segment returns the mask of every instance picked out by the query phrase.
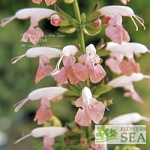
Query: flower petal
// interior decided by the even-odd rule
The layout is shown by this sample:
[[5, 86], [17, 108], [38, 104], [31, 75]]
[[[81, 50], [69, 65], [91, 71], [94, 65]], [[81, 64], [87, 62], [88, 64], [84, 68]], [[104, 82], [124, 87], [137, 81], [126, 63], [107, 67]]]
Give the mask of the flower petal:
[[42, 1], [43, 0], [32, 0], [33, 3], [40, 4]]
[[42, 79], [49, 73], [51, 72], [53, 68], [52, 67], [48, 65], [44, 66], [44, 64], [40, 64], [36, 73], [35, 83], [36, 82], [37, 83]]
[[62, 84], [66, 82], [68, 78], [67, 73], [67, 69], [63, 67], [63, 69], [62, 67], [59, 73], [54, 75], [54, 79], [59, 83]]
[[120, 67], [119, 69], [119, 65], [122, 60], [116, 59], [112, 57], [108, 58], [105, 62], [105, 64], [108, 68], [109, 66], [109, 68], [113, 73], [120, 74], [121, 72]]
[[45, 0], [46, 5], [49, 6], [54, 4], [54, 2], [55, 4], [57, 0]]
[[83, 109], [83, 110], [79, 108], [79, 109], [75, 117], [75, 122], [82, 126], [90, 126], [91, 124], [91, 120], [86, 109]]
[[105, 70], [103, 68], [100, 64], [98, 64], [95, 66], [94, 67], [92, 63], [88, 63], [87, 66], [88, 64], [87, 68], [88, 66], [88, 71], [90, 78], [91, 82], [93, 83], [97, 83], [101, 81], [104, 77], [106, 74]]
[[84, 102], [82, 97], [81, 97], [77, 99], [75, 103], [76, 107], [84, 107]]
[[129, 42], [130, 40], [130, 38], [127, 31], [122, 27], [120, 26], [115, 27], [111, 26], [108, 26], [105, 31], [107, 36], [114, 42], [120, 44], [122, 44], [123, 40], [125, 42]]
[[125, 98], [126, 97], [130, 97], [137, 102], [144, 104], [142, 103], [144, 103], [140, 96], [139, 95], [135, 90], [132, 90], [132, 91], [124, 93]]
[[104, 115], [105, 107], [106, 106], [102, 103], [96, 100], [96, 101], [94, 100], [96, 99], [92, 98], [95, 102], [95, 103], [92, 104], [92, 102], [90, 106], [92, 108], [87, 108], [88, 113], [92, 121], [97, 124], [101, 121]]
[[123, 74], [128, 75], [126, 76], [130, 76], [133, 72], [139, 73], [137, 72], [140, 72], [140, 67], [139, 63], [137, 63], [131, 60], [127, 61], [126, 60], [122, 61], [119, 65], [119, 67]]
[[49, 120], [51, 119], [49, 118], [51, 118], [53, 114], [51, 110], [46, 108], [44, 108], [46, 107], [42, 105], [37, 111], [35, 116], [34, 121], [38, 120], [37, 121], [38, 125], [45, 123], [44, 122], [44, 121]]
[[82, 64], [81, 63], [77, 63], [73, 66], [73, 70], [77, 78], [81, 81], [85, 81], [87, 79], [88, 75], [88, 71], [86, 67]]
[[37, 28], [33, 28], [31, 25], [28, 30], [24, 33], [22, 39], [20, 39], [24, 42], [27, 42], [29, 39], [34, 45], [37, 44], [39, 42], [40, 38], [42, 38], [44, 35], [43, 31], [38, 27]]

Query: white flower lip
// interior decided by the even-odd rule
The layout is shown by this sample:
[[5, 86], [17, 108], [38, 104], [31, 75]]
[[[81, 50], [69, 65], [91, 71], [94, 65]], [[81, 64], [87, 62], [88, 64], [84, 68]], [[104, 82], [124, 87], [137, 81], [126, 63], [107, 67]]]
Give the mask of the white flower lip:
[[53, 58], [60, 57], [60, 56], [62, 53], [63, 52], [59, 49], [50, 47], [33, 47], [35, 48], [31, 48], [26, 51], [26, 53], [20, 56], [15, 57], [11, 60], [12, 64], [18, 63], [16, 62], [21, 59], [26, 56], [26, 57], [31, 58], [35, 58], [41, 55], [48, 57], [49, 59]]
[[32, 17], [36, 18], [37, 22], [45, 18], [50, 18], [50, 17], [54, 12], [55, 14], [55, 11], [50, 9], [44, 8], [23, 8], [25, 9], [21, 9], [16, 12], [15, 15], [7, 18], [5, 18], [1, 20], [1, 24], [0, 25], [3, 27], [13, 20], [16, 19], [27, 19], [31, 17]]
[[31, 92], [28, 96], [28, 97], [20, 101], [16, 104], [14, 106], [15, 108], [15, 112], [18, 112], [21, 107], [28, 101], [31, 100], [31, 101], [38, 100], [44, 98], [49, 99], [47, 100], [51, 100], [56, 97], [61, 95], [62, 94], [68, 90], [62, 87], [46, 87], [44, 88], [37, 89]]
[[54, 127], [42, 127], [36, 128], [31, 131], [31, 133], [26, 135], [14, 142], [14, 144], [16, 144], [25, 139], [31, 136], [35, 138], [43, 137], [46, 136], [46, 135], [51, 137], [52, 138], [62, 135], [66, 132], [67, 132], [67, 129], [63, 127], [58, 127], [52, 126]]
[[70, 56], [71, 54], [74, 55], [78, 52], [78, 50], [76, 46], [72, 45], [67, 45], [69, 46], [65, 46], [62, 51], [63, 55], [66, 56]]
[[142, 120], [144, 120], [150, 122], [150, 118], [142, 116], [138, 113], [136, 112], [131, 112], [133, 113], [124, 114], [114, 118], [109, 121], [110, 124], [119, 125], [124, 125], [136, 123]]
[[130, 59], [134, 57], [134, 54], [137, 55], [148, 52], [149, 53], [150, 51], [146, 46], [140, 43], [131, 42], [125, 43], [127, 42], [123, 42], [121, 45], [113, 42], [108, 42], [107, 45], [106, 49], [110, 50], [112, 54], [116, 55], [120, 55], [119, 54], [124, 56]]

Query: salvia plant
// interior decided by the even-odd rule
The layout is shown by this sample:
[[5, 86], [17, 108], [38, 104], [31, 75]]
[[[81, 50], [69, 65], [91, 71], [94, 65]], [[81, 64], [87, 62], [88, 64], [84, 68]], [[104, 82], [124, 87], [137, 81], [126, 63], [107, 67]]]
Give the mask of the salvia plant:
[[[21, 107], [27, 103], [38, 100], [40, 101], [40, 105], [35, 115], [34, 119], [39, 127], [32, 129], [30, 133], [15, 141], [17, 143], [30, 136], [37, 138], [43, 137], [43, 150], [50, 150], [56, 149], [63, 150], [106, 150], [110, 147], [106, 144], [95, 144], [94, 139], [94, 124], [109, 124], [120, 125], [137, 123], [141, 120], [150, 121], [150, 118], [145, 117], [137, 112], [122, 115], [112, 119], [110, 119], [105, 116], [105, 112], [109, 110], [109, 106], [113, 102], [112, 98], [108, 98], [103, 95], [115, 88], [123, 88], [125, 92], [123, 96], [129, 97], [136, 102], [143, 103], [143, 100], [134, 88], [134, 83], [142, 80], [145, 78], [150, 79], [150, 76], [142, 74], [140, 70], [140, 64], [136, 61], [135, 56], [140, 56], [144, 53], [149, 53], [148, 48], [143, 44], [134, 42], [130, 42], [130, 36], [123, 26], [122, 21], [125, 17], [135, 25], [135, 31], [138, 31], [138, 27], [137, 22], [146, 30], [143, 19], [135, 14], [131, 7], [125, 6], [130, 0], [120, 0], [123, 5], [116, 5], [100, 7], [98, 1], [89, 13], [80, 13], [80, 8], [77, 0], [64, 0], [64, 3], [69, 7], [73, 5], [74, 16], [69, 15], [66, 11], [62, 10], [60, 6], [57, 5], [57, 0], [45, 0], [46, 5], [49, 6], [54, 5], [54, 9], [44, 8], [26, 8], [18, 10], [12, 17], [2, 19], [1, 23], [1, 27], [3, 27], [15, 19], [23, 20], [26, 19], [30, 19], [30, 25], [23, 35], [21, 41], [26, 42], [30, 41], [35, 46], [25, 51], [25, 53], [12, 59], [12, 64], [14, 64], [24, 57], [31, 58], [39, 58], [39, 64], [35, 77], [35, 82], [37, 83], [48, 76], [52, 77], [56, 83], [56, 86], [52, 86], [35, 89], [28, 94], [27, 97], [15, 104], [15, 112], [21, 111]], [[41, 38], [45, 35], [40, 27], [38, 27], [40, 21], [47, 18], [50, 20], [50, 24], [58, 28], [59, 32], [63, 32], [65, 34], [77, 33], [75, 45], [66, 45], [60, 49], [58, 48], [42, 46], [43, 47], [36, 46]], [[78, 109], [75, 116], [72, 120], [72, 122], [68, 122], [62, 127], [61, 120], [54, 115], [51, 109], [51, 101], [58, 101], [59, 100], [66, 101]], [[88, 45], [85, 44], [85, 35], [91, 37], [101, 33], [101, 28], [104, 28], [105, 34], [110, 40], [110, 42], [106, 42], [102, 41], [95, 46], [92, 42]], [[107, 66], [113, 75], [115, 74], [114, 79], [110, 79], [105, 69]], [[53, 68], [50, 59], [57, 59], [57, 62]], [[32, 0], [33, 3], [40, 4], [43, 0]], [[139, 149], [136, 147], [130, 147], [129, 145], [128, 149]], [[119, 149], [119, 146], [114, 149]]]

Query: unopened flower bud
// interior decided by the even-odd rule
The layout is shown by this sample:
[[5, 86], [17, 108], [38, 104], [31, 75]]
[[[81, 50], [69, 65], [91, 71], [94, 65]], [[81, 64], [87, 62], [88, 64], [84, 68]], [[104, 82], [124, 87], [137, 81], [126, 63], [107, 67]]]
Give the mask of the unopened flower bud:
[[74, 2], [74, 0], [64, 0], [65, 3], [69, 4]]
[[62, 21], [63, 19], [58, 15], [56, 14], [51, 16], [51, 19], [50, 23], [54, 26], [59, 26], [59, 25]]
[[101, 20], [99, 18], [93, 21], [93, 25], [96, 27], [99, 27], [101, 24]]

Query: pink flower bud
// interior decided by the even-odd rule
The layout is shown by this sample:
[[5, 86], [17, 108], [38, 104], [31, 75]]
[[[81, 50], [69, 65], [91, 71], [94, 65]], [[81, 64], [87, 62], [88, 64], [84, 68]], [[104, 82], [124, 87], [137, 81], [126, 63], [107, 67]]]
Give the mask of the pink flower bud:
[[101, 25], [101, 20], [99, 19], [97, 19], [93, 21], [93, 25], [96, 27], [102, 26]]
[[51, 18], [51, 19], [50, 23], [54, 26], [59, 26], [59, 25], [63, 20], [60, 16], [55, 14], [56, 15], [52, 15]]
[[125, 5], [127, 5], [127, 2], [131, 1], [129, 0], [119, 0]]

